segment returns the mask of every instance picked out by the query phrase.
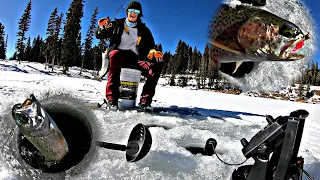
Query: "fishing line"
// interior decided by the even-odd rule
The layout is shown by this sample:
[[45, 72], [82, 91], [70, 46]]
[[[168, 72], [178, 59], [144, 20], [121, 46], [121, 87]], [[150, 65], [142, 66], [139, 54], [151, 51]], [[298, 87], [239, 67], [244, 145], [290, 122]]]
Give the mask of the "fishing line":
[[303, 173], [305, 173], [305, 174], [309, 179], [314, 180], [314, 178], [312, 178], [312, 176], [303, 169]]
[[228, 163], [224, 161], [219, 157], [217, 153], [214, 154], [217, 156], [218, 160], [227, 165], [241, 165], [245, 163], [248, 159], [247, 159], [241, 163], [235, 163], [237, 164], [229, 163]]
[[107, 104], [107, 100], [96, 87], [91, 84], [83, 84], [83, 86], [90, 86], [94, 88], [97, 92], [97, 94], [99, 94], [103, 99], [103, 103], [101, 104], [98, 103], [99, 108], [100, 107], [104, 104]]

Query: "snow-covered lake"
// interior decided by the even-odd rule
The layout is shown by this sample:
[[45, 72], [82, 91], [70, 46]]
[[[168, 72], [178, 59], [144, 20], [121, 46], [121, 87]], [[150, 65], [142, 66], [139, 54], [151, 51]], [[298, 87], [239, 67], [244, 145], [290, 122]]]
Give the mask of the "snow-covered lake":
[[[192, 144], [199, 144], [203, 145], [208, 138], [215, 138], [218, 143], [216, 150], [217, 154], [225, 161], [231, 163], [240, 163], [246, 159], [241, 151], [242, 147], [240, 139], [245, 138], [249, 140], [260, 130], [267, 125], [264, 115], [268, 114], [274, 117], [288, 115], [292, 111], [299, 109], [306, 109], [310, 114], [306, 121], [299, 154], [305, 158], [305, 170], [311, 174], [315, 179], [319, 179], [320, 157], [320, 119], [320, 106], [318, 105], [253, 97], [242, 95], [235, 95], [158, 85], [154, 99], [153, 107], [165, 107], [170, 109], [182, 108], [183, 114], [173, 113], [145, 114], [134, 111], [118, 112], [109, 112], [101, 110], [93, 110], [100, 133], [98, 140], [126, 145], [131, 129], [138, 123], [148, 124], [153, 123], [167, 126], [172, 129], [166, 130], [160, 127], [149, 128], [153, 141], [150, 151], [145, 158], [137, 162], [131, 163], [126, 162], [124, 152], [101, 148], [97, 148], [87, 167], [83, 169], [76, 174], [68, 171], [64, 174], [57, 174], [45, 175], [41, 171], [30, 168], [21, 168], [16, 158], [9, 154], [15, 149], [8, 149], [7, 143], [10, 139], [10, 123], [6, 121], [5, 116], [14, 104], [23, 102], [32, 92], [39, 100], [63, 93], [82, 100], [97, 102], [101, 102], [101, 96], [91, 87], [84, 84], [90, 84], [96, 87], [103, 95], [105, 91], [106, 80], [101, 82], [78, 77], [78, 69], [71, 68], [70, 77], [63, 76], [57, 73], [52, 73], [41, 64], [23, 62], [19, 64], [15, 61], [0, 61], [0, 142], [1, 146], [0, 161], [0, 179], [45, 179], [49, 178], [56, 179], [229, 179], [233, 170], [239, 166], [228, 166], [219, 161], [216, 156], [193, 155], [183, 147]], [[138, 99], [142, 88], [142, 82], [139, 86]], [[250, 159], [245, 164], [253, 164], [254, 160]], [[224, 119], [213, 118], [218, 115]], [[81, 74], [90, 76], [89, 72]], [[187, 112], [197, 112], [196, 115]], [[78, 132], [73, 132], [76, 137]]]

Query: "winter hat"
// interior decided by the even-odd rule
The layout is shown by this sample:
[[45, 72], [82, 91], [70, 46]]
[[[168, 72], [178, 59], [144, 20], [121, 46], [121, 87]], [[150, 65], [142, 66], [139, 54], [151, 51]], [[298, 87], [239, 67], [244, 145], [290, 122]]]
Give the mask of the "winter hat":
[[129, 2], [127, 7], [126, 12], [128, 12], [128, 9], [133, 9], [140, 10], [140, 15], [139, 13], [138, 18], [142, 17], [143, 13], [142, 12], [142, 5], [137, 1], [133, 1]]

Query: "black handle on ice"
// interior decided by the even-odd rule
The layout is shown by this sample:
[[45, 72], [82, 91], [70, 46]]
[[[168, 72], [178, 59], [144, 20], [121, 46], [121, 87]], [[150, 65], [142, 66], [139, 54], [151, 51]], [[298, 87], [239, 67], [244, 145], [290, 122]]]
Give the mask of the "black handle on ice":
[[125, 151], [127, 150], [127, 146], [118, 144], [109, 143], [105, 142], [97, 141], [96, 144], [97, 146], [102, 147], [107, 149], [111, 149], [116, 150]]
[[96, 141], [96, 146], [102, 147], [108, 149], [124, 151], [126, 151], [126, 158], [128, 162], [133, 162], [138, 161], [143, 158], [147, 155], [151, 147], [152, 143], [152, 139], [149, 129], [148, 131], [148, 127], [141, 123], [138, 123], [132, 130], [129, 137], [128, 141], [127, 146], [123, 145], [104, 142], [98, 141]]
[[215, 154], [215, 149], [217, 145], [217, 141], [213, 138], [208, 138], [206, 142], [205, 147], [188, 146], [184, 148], [186, 149], [192, 153], [193, 154], [200, 154], [208, 156], [211, 156]]

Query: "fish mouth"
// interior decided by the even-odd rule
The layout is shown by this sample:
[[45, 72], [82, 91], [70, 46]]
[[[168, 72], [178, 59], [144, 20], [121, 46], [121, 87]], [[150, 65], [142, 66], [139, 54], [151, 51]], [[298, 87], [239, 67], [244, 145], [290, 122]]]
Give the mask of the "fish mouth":
[[296, 53], [301, 47], [302, 49], [303, 44], [305, 39], [301, 38], [299, 38], [295, 40], [290, 40], [289, 42], [285, 43], [285, 44], [281, 49], [279, 55], [280, 59], [289, 60], [297, 60], [301, 59], [305, 57], [305, 55]]
[[14, 105], [12, 111], [12, 116], [17, 124], [21, 126], [29, 128], [34, 128], [36, 129], [42, 126], [43, 121], [38, 119], [41, 117], [41, 110], [33, 94], [32, 96], [31, 94], [30, 98], [26, 99], [21, 105], [21, 103], [17, 104]]

